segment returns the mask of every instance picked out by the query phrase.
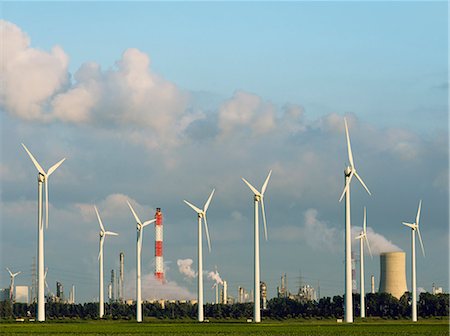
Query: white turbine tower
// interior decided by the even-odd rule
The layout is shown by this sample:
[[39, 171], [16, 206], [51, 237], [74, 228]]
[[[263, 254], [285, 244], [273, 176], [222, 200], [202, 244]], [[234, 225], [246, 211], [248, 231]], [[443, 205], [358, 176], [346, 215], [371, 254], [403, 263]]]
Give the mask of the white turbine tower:
[[206, 212], [208, 208], [215, 190], [214, 188], [204, 206], [203, 210], [198, 208], [189, 202], [185, 200], [183, 201], [197, 213], [198, 217], [198, 322], [204, 322], [203, 299], [203, 276], [202, 253], [202, 218], [205, 224], [205, 229], [209, 251], [211, 251], [210, 239], [209, 234], [206, 216]]
[[258, 323], [261, 321], [260, 314], [260, 260], [259, 251], [259, 225], [258, 216], [259, 214], [258, 203], [261, 203], [261, 207], [263, 219], [264, 227], [264, 235], [267, 242], [267, 229], [265, 212], [264, 201], [264, 194], [268, 184], [272, 171], [271, 169], [262, 187], [260, 192], [247, 181], [243, 177], [242, 179], [247, 185], [254, 194], [254, 322]]
[[10, 297], [10, 301], [12, 302], [14, 298], [14, 283], [15, 277], [21, 273], [21, 271], [14, 273], [13, 273], [8, 269], [10, 268], [6, 268], [6, 269], [10, 275], [10, 291], [9, 295]]
[[411, 267], [412, 271], [411, 275], [412, 289], [412, 321], [415, 322], [417, 321], [417, 305], [416, 274], [416, 264], [415, 241], [415, 232], [417, 232], [423, 255], [425, 256], [425, 252], [420, 232], [419, 228], [419, 224], [421, 208], [422, 201], [420, 200], [417, 213], [415, 223], [411, 224], [405, 222], [401, 223], [411, 228]]
[[37, 316], [39, 322], [45, 321], [45, 301], [44, 278], [44, 235], [42, 217], [43, 204], [42, 203], [42, 184], [45, 183], [45, 208], [46, 228], [48, 228], [48, 207], [49, 209], [48, 200], [48, 179], [51, 174], [64, 162], [65, 158], [53, 165], [46, 173], [31, 153], [23, 143], [22, 145], [38, 171], [38, 252], [38, 303], [38, 309]]
[[363, 229], [360, 235], [355, 238], [360, 240], [360, 296], [360, 314], [361, 318], [365, 318], [365, 310], [366, 312], [365, 303], [365, 294], [364, 283], [365, 285], [364, 276], [364, 240], [366, 241], [367, 245], [367, 247], [372, 258], [372, 254], [367, 236], [366, 227], [366, 207], [364, 207]]
[[344, 117], [349, 162], [350, 166], [347, 167], [344, 172], [345, 176], [345, 186], [342, 194], [339, 200], [340, 203], [345, 195], [346, 196], [345, 201], [345, 313], [345, 322], [352, 323], [353, 321], [352, 287], [352, 273], [351, 240], [351, 220], [350, 197], [350, 184], [354, 175], [358, 179], [370, 196], [371, 194], [369, 190], [357, 172], [354, 164], [350, 141], [347, 123], [346, 119]]
[[143, 223], [141, 221], [134, 210], [130, 203], [127, 201], [129, 207], [136, 221], [137, 238], [136, 245], [136, 318], [137, 322], [142, 322], [142, 309], [141, 286], [141, 263], [142, 241], [142, 232], [144, 227], [156, 221], [156, 219], [149, 220]]
[[98, 257], [99, 263], [99, 318], [103, 318], [104, 314], [104, 294], [103, 273], [103, 250], [104, 240], [107, 235], [118, 236], [116, 232], [107, 231], [106, 232], [96, 206], [94, 206], [95, 211], [97, 216], [100, 227], [99, 238], [99, 253]]

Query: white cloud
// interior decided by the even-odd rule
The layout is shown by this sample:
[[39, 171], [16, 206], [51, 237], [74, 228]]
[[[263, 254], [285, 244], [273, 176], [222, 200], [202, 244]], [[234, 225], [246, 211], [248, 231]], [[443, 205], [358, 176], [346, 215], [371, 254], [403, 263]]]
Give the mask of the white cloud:
[[257, 95], [241, 91], [236, 91], [232, 97], [221, 105], [218, 112], [219, 116], [219, 127], [223, 136], [229, 135], [235, 131], [245, 129], [243, 130], [250, 129], [252, 134], [256, 135], [266, 133], [275, 127], [275, 107], [270, 102], [265, 102]]
[[46, 105], [49, 99], [64, 87], [68, 80], [68, 66], [69, 58], [66, 54], [60, 47], [56, 46], [49, 52], [43, 51], [30, 47], [30, 40], [28, 36], [12, 23], [0, 19], [0, 29], [2, 36], [2, 65], [0, 68], [0, 75], [3, 84], [0, 93], [0, 106], [10, 113], [26, 120], [38, 120], [42, 122], [48, 121], [52, 118], [46, 111]]

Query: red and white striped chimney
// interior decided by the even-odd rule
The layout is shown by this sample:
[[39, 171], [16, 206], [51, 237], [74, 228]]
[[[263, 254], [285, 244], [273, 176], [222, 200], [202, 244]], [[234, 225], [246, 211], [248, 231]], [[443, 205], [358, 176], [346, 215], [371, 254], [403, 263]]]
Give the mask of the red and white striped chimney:
[[155, 217], [156, 221], [155, 226], [155, 278], [163, 282], [164, 280], [163, 256], [163, 216], [161, 210], [162, 209], [157, 207]]

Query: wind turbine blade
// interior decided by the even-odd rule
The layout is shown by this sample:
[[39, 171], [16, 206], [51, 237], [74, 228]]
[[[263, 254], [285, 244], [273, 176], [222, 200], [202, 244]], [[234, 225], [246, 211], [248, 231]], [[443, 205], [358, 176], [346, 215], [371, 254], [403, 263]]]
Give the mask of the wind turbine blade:
[[98, 220], [102, 233], [103, 232], [105, 231], [104, 227], [99, 214], [97, 209], [95, 205], [94, 206], [95, 210]]
[[247, 185], [255, 195], [260, 195], [259, 191], [249, 183], [246, 179], [242, 178], [242, 179]]
[[418, 227], [419, 224], [421, 209], [422, 200], [420, 200], [417, 213], [416, 217], [416, 221], [415, 223]]
[[207, 221], [206, 216], [206, 212], [204, 216], [205, 229], [207, 240], [209, 252], [211, 252], [211, 246], [209, 233]]
[[100, 247], [99, 249], [98, 260], [100, 260], [100, 256], [103, 250], [104, 240], [104, 236], [100, 237]]
[[17, 272], [13, 275], [14, 277], [20, 274], [22, 272], [20, 271], [18, 272]]
[[117, 236], [120, 234], [113, 232], [109, 231], [105, 231], [105, 235]]
[[203, 213], [204, 212], [189, 202], [185, 200], [183, 201], [195, 211], [199, 214]]
[[358, 175], [356, 171], [354, 172], [356, 173], [354, 173], [357, 178], [365, 189], [370, 196], [371, 194], [371, 193], [360, 176]]
[[13, 276], [12, 272], [9, 270], [10, 269], [6, 267], [6, 270], [9, 272], [10, 276]]
[[364, 211], [363, 226], [363, 233], [366, 234], [366, 207], [364, 207]]
[[348, 155], [349, 161], [351, 168], [354, 168], [354, 163], [353, 158], [350, 141], [348, 127], [347, 122], [345, 117], [344, 119], [345, 127], [347, 143]]
[[48, 229], [48, 207], [49, 209], [48, 202], [48, 176], [46, 176], [45, 179], [45, 201], [46, 205], [45, 209], [46, 217], [46, 229]]
[[64, 158], [51, 167], [50, 168], [47, 173], [47, 177], [51, 175], [66, 159], [67, 158]]
[[424, 258], [425, 256], [425, 252], [423, 243], [419, 228], [417, 226], [417, 231], [419, 240], [421, 247]]
[[371, 258], [373, 258], [373, 254], [372, 254], [368, 238], [367, 239], [367, 235], [365, 235], [364, 238], [367, 244], [367, 245]]
[[265, 212], [264, 202], [264, 198], [261, 198], [261, 208], [263, 217], [264, 229], [265, 238], [266, 242], [268, 240], [267, 231], [266, 217]]
[[347, 182], [347, 184], [346, 184], [342, 194], [339, 200], [339, 202], [341, 202], [344, 196], [349, 188], [351, 180], [354, 174], [354, 170], [352, 170], [350, 174], [350, 176]]
[[213, 189], [206, 203], [205, 202], [204, 210], [203, 210], [206, 214], [206, 212], [208, 208], [212, 198], [215, 191], [215, 189]]
[[135, 212], [133, 208], [127, 199], [127, 203], [135, 219], [138, 224], [142, 224], [139, 218]]
[[402, 223], [402, 224], [411, 228], [411, 229], [415, 229], [416, 225], [414, 224], [403, 222]]
[[157, 219], [154, 219], [147, 221], [142, 224], [143, 228], [144, 227], [157, 221], [155, 220]]
[[261, 191], [261, 195], [263, 195], [264, 194], [268, 184], [270, 178], [272, 173], [272, 170], [270, 170], [268, 175], [262, 187]]
[[365, 236], [362, 234], [357, 236], [356, 235], [355, 240], [360, 239], [361, 239]]
[[46, 174], [45, 172], [37, 161], [31, 153], [23, 143], [22, 144], [22, 145], [28, 154], [33, 163], [37, 169], [41, 174], [45, 176]]

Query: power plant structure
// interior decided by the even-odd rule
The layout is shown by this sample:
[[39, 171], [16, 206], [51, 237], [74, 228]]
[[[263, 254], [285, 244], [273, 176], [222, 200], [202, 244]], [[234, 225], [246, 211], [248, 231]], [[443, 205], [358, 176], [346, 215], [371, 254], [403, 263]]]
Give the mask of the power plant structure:
[[373, 274], [371, 277], [371, 294], [375, 294], [375, 279]]
[[228, 298], [227, 285], [227, 281], [225, 280], [224, 279], [223, 284], [221, 296], [221, 300], [222, 304], [228, 304]]
[[118, 287], [118, 292], [119, 290], [118, 297], [119, 300], [122, 304], [124, 301], [124, 257], [124, 253], [122, 252], [120, 252], [119, 257], [119, 268]]
[[379, 292], [381, 293], [385, 292], [390, 294], [398, 299], [400, 299], [403, 294], [408, 291], [407, 287], [406, 276], [406, 256], [405, 252], [386, 252], [380, 254], [380, 279]]
[[265, 310], [267, 309], [267, 286], [265, 282], [260, 282], [260, 288], [261, 294], [260, 294], [262, 302], [262, 309]]
[[160, 208], [156, 208], [155, 219], [156, 219], [155, 226], [155, 278], [164, 283], [164, 275], [163, 252], [163, 215]]

